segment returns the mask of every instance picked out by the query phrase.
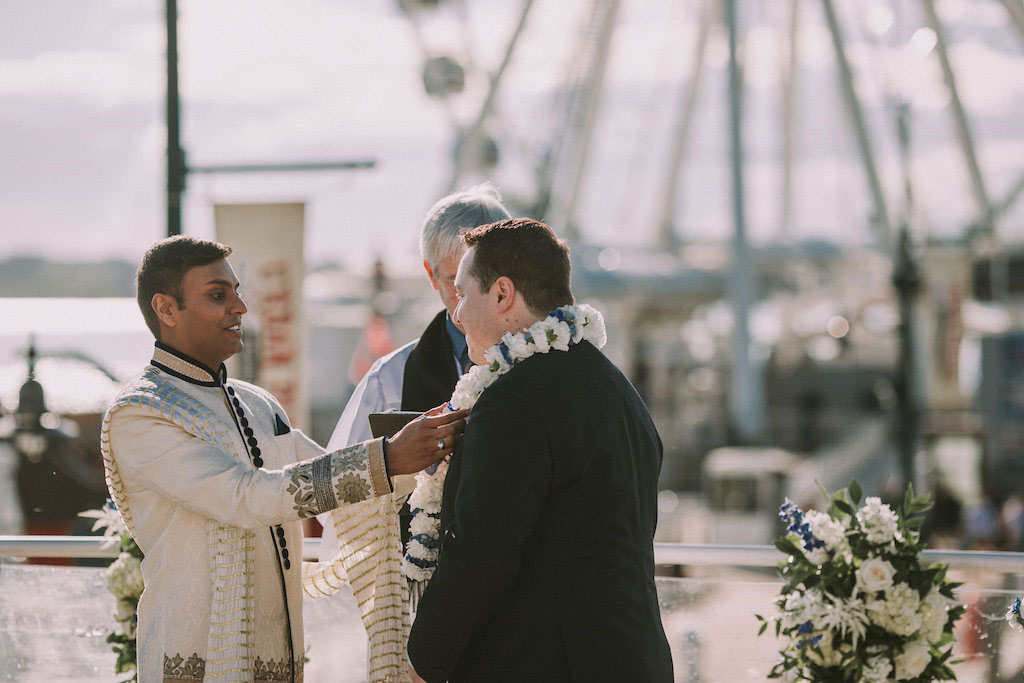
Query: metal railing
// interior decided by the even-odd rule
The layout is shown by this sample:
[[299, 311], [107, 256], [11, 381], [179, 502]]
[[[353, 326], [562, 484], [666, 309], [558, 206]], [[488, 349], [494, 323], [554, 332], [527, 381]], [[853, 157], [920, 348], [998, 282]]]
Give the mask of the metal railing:
[[[781, 553], [772, 546], [730, 545], [710, 545], [655, 543], [655, 562], [660, 565], [762, 567], [775, 567], [782, 558]], [[0, 557], [59, 558], [115, 558], [118, 553], [117, 545], [100, 537], [86, 536], [0, 536]], [[960, 571], [982, 571], [1006, 574], [1024, 574], [1024, 553], [1015, 552], [926, 550], [921, 557], [925, 563], [943, 562], [949, 565], [950, 569]], [[303, 540], [303, 558], [309, 560], [318, 559], [320, 539], [309, 538]]]

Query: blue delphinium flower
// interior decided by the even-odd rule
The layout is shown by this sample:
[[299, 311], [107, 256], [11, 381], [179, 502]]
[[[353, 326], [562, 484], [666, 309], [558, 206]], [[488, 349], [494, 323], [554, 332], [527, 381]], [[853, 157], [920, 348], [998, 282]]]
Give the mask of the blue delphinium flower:
[[797, 646], [798, 650], [808, 646], [813, 647], [817, 647], [822, 639], [823, 636], [820, 634], [809, 638], [803, 638], [798, 641]]
[[804, 520], [803, 512], [790, 500], [786, 499], [785, 503], [780, 506], [779, 518], [787, 524], [787, 531], [798, 535], [801, 539], [803, 548], [810, 551], [825, 546], [825, 542], [815, 537], [811, 531], [809, 525]]
[[1017, 597], [1011, 605], [1007, 612], [1006, 619], [1013, 627], [1019, 631], [1024, 632], [1024, 617], [1021, 612], [1022, 608], [1022, 597]]

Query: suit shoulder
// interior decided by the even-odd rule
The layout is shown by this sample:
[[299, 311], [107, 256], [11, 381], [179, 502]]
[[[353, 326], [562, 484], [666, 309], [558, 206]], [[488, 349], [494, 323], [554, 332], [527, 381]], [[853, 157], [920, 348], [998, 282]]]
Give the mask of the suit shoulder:
[[549, 385], [577, 384], [586, 373], [601, 372], [601, 366], [609, 364], [602, 354], [589, 343], [572, 346], [568, 352], [553, 350], [546, 353], [537, 353], [516, 365], [513, 369], [494, 382], [491, 389], [498, 389], [492, 393], [519, 392], [536, 393], [539, 387], [545, 387]]

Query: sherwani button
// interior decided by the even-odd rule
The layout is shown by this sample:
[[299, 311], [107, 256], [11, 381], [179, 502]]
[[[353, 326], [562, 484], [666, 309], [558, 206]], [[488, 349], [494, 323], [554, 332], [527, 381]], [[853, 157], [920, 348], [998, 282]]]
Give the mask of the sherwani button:
[[261, 451], [259, 447], [255, 445], [252, 449], [252, 457], [257, 458], [261, 456]]
[[234, 397], [233, 399], [232, 397], [232, 402], [235, 407], [238, 408], [240, 407], [240, 402], [238, 398]]
[[289, 551], [287, 549], [283, 548], [281, 550], [281, 556], [286, 560], [288, 560], [289, 555]]
[[259, 457], [255, 457], [253, 461], [253, 463], [257, 468], [261, 468], [262, 467], [264, 463], [263, 459]]
[[257, 439], [251, 436], [247, 439], [247, 443], [252, 447], [256, 447], [258, 443]]
[[240, 418], [240, 423], [243, 428], [247, 428], [249, 424], [247, 419], [243, 416], [241, 417]]
[[243, 432], [246, 437], [251, 437], [255, 434], [254, 433], [252, 429], [246, 426], [245, 428], [244, 426]]
[[233, 387], [229, 386], [227, 388], [228, 395], [234, 396], [235, 395], [235, 391]]
[[290, 560], [286, 559], [285, 558], [283, 563], [285, 570], [286, 570], [290, 569], [291, 565]]
[[282, 526], [278, 525], [276, 528], [276, 532], [277, 536], [283, 539], [285, 535], [285, 531]]

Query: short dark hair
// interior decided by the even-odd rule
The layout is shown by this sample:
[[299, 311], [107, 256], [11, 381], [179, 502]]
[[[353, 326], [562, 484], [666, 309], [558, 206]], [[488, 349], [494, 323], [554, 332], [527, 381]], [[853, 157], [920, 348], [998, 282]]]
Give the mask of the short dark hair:
[[138, 305], [147, 325], [156, 339], [160, 339], [159, 320], [152, 306], [153, 295], [161, 293], [174, 297], [180, 308], [184, 308], [182, 280], [186, 272], [195, 266], [204, 266], [226, 257], [233, 252], [231, 247], [213, 241], [182, 235], [178, 235], [161, 240], [150, 247], [144, 255], [136, 275]]
[[543, 315], [557, 308], [575, 302], [570, 286], [571, 272], [568, 246], [545, 224], [528, 218], [515, 218], [501, 221], [463, 231], [460, 236], [467, 248], [476, 247], [471, 274], [477, 280], [482, 290], [488, 290], [499, 277], [505, 276], [510, 278], [532, 312], [537, 315]]

